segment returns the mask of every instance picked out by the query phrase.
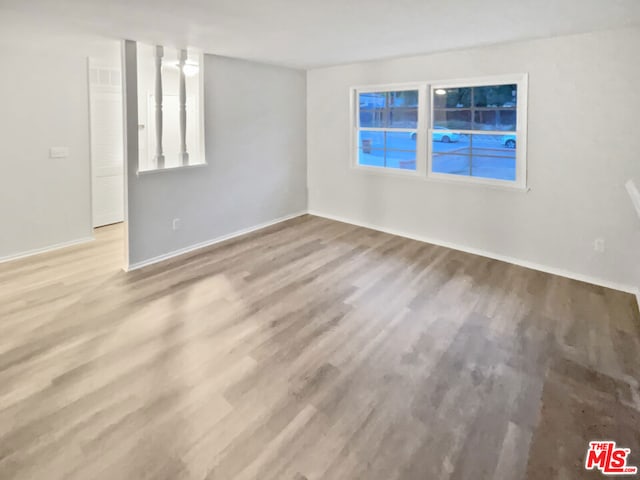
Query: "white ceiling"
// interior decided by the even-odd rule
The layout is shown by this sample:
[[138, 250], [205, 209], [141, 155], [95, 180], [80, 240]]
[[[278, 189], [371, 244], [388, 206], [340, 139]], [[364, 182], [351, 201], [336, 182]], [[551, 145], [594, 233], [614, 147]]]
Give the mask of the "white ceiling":
[[197, 47], [211, 53], [301, 68], [307, 68], [382, 58], [435, 52], [482, 45], [575, 33], [640, 24], [640, 0], [316, 0], [0, 0], [0, 20], [22, 28], [53, 29], [76, 33], [92, 33], [114, 38], [125, 38], [168, 45]]

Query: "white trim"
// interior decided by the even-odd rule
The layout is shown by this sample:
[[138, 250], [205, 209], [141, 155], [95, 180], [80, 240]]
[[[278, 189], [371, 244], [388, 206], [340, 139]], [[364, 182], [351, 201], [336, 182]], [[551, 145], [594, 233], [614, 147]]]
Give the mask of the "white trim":
[[515, 258], [463, 245], [458, 244], [387, 228], [365, 222], [360, 222], [338, 216], [323, 213], [313, 210], [309, 210], [308, 214], [324, 218], [370, 229], [402, 237], [448, 248], [501, 261], [531, 269], [603, 287], [637, 295], [640, 307], [640, 291], [634, 286], [626, 285], [582, 274], [572, 272], [562, 269]]
[[50, 252], [57, 250], [90, 242], [96, 239], [92, 236], [84, 237], [77, 239], [48, 246], [30, 250], [2, 257], [0, 257], [0, 263], [3, 263], [21, 259], [32, 256]]
[[145, 260], [131, 264], [124, 270], [129, 272], [179, 256], [188, 253], [228, 240], [286, 221], [309, 213], [305, 210], [288, 215], [250, 227], [243, 229], [209, 240], [202, 242], [164, 254]]

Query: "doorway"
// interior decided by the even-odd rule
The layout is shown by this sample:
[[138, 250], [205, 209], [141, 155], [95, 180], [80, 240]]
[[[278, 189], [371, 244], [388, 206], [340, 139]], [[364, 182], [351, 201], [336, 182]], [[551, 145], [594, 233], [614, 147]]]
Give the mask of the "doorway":
[[89, 58], [89, 88], [92, 189], [92, 216], [93, 228], [124, 222], [124, 146], [122, 80], [121, 67], [113, 64], [108, 64]]

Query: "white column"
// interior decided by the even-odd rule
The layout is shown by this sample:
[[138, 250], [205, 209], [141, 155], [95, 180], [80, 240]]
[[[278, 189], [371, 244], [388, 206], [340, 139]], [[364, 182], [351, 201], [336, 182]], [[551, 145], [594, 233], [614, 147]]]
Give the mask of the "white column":
[[163, 132], [163, 99], [162, 76], [162, 60], [164, 51], [162, 46], [156, 46], [155, 51], [155, 91], [154, 95], [155, 99], [155, 120], [156, 142], [156, 154], [155, 158], [156, 162], [156, 168], [164, 168], [165, 164], [165, 158], [163, 152], [162, 138]]
[[180, 149], [179, 158], [182, 165], [189, 165], [189, 157], [186, 144], [186, 82], [184, 68], [187, 58], [187, 50], [181, 50], [179, 56], [179, 117], [180, 139]]

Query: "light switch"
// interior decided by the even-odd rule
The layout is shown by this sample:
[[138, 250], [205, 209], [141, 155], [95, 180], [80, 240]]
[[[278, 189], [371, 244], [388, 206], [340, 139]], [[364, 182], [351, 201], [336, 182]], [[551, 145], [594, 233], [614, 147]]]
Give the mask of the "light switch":
[[51, 147], [50, 150], [49, 157], [52, 158], [67, 158], [69, 155], [69, 148], [67, 147]]

